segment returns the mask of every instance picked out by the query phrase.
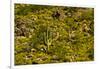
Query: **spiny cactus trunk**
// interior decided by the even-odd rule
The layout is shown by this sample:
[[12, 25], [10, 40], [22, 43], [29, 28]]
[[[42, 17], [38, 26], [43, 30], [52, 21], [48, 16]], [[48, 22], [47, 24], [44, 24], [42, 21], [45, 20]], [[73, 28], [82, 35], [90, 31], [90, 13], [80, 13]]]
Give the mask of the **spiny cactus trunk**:
[[46, 32], [44, 32], [44, 43], [45, 43], [47, 47], [46, 51], [47, 49], [47, 53], [50, 49], [50, 45], [52, 44], [52, 36], [51, 35], [53, 34], [49, 33], [50, 31], [48, 26]]
[[48, 25], [46, 32], [44, 32], [44, 43], [45, 43], [47, 47], [46, 51], [47, 49], [47, 53], [50, 49], [50, 47], [53, 41], [57, 40], [59, 37], [59, 33], [57, 32], [56, 34], [58, 35], [54, 38], [53, 39], [53, 35], [51, 31], [50, 30], [49, 26]]

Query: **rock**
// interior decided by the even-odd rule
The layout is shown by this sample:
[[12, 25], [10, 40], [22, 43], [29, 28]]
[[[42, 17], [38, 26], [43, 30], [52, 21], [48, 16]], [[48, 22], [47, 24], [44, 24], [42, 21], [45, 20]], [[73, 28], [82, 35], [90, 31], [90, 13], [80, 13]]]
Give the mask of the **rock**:
[[58, 60], [59, 59], [57, 55], [53, 55], [52, 58], [54, 60]]
[[36, 49], [32, 48], [31, 51], [32, 52], [36, 52]]

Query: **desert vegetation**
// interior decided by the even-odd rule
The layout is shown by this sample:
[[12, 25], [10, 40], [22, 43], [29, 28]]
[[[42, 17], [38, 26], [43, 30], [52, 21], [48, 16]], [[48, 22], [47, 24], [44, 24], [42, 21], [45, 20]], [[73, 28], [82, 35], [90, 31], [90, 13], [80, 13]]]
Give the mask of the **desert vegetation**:
[[72, 62], [76, 62], [89, 61], [93, 61], [94, 59], [94, 9], [92, 8], [73, 7], [59, 6], [53, 6], [41, 5], [23, 4], [15, 4], [14, 10], [15, 12], [14, 16], [15, 16], [14, 22], [15, 20], [14, 27], [14, 49], [15, 61], [15, 65], [22, 65], [39, 64], [53, 63]]

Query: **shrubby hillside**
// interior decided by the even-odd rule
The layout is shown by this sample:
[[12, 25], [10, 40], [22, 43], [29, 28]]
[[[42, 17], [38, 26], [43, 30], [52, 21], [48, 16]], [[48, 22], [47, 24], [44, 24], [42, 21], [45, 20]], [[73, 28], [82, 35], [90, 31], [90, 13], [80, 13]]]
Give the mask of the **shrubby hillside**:
[[72, 62], [76, 62], [89, 61], [93, 61], [94, 59], [94, 9], [92, 8], [71, 7], [57, 6], [46, 6], [40, 5], [22, 4], [15, 4], [15, 22], [14, 26], [15, 38], [14, 37], [15, 43], [15, 48], [14, 52], [15, 56], [15, 65], [19, 65], [38, 64], [53, 63]]

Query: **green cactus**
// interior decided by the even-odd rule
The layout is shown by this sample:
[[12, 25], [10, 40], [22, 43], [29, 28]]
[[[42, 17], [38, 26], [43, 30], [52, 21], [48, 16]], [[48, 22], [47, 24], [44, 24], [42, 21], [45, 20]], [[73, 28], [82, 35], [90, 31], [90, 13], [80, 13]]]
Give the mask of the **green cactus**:
[[44, 42], [47, 46], [47, 51], [49, 51], [50, 46], [52, 43], [52, 38], [53, 37], [49, 36], [53, 34], [49, 33], [50, 32], [49, 27], [48, 27], [46, 31], [47, 32], [42, 33], [44, 34]]
[[52, 46], [52, 42], [56, 41], [59, 37], [59, 32], [56, 33], [57, 36], [55, 37], [53, 37], [53, 33], [55, 33], [51, 31], [49, 26], [48, 28], [47, 26], [47, 28], [46, 32], [43, 33], [44, 37], [44, 43], [45, 43], [47, 47], [47, 51], [51, 50], [50, 49], [51, 44]]

